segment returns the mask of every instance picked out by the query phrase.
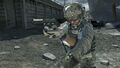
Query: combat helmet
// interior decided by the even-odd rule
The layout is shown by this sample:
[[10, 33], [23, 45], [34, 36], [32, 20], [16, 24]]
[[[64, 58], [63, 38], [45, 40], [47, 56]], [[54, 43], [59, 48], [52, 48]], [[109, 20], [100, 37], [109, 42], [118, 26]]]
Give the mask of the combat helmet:
[[64, 12], [64, 16], [67, 20], [72, 19], [80, 19], [84, 17], [84, 9], [83, 9], [81, 4], [77, 3], [74, 3], [70, 4], [66, 6], [65, 5]]

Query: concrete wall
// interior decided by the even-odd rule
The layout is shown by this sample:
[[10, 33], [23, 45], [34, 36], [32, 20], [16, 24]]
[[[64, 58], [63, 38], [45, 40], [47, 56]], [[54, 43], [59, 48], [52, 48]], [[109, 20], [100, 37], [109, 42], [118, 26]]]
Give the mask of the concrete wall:
[[0, 30], [5, 28], [6, 26], [6, 18], [4, 5], [4, 1], [2, 0], [0, 0]]
[[88, 0], [89, 5], [90, 9], [90, 12], [93, 18], [93, 19], [103, 21], [113, 21], [114, 19], [113, 6], [112, 7], [113, 3], [114, 0]]
[[48, 18], [46, 19], [57, 18], [62, 18], [63, 17], [62, 13], [63, 15], [63, 9], [62, 11], [63, 7], [51, 1], [45, 0], [25, 0], [24, 3], [25, 3], [23, 9], [24, 7], [25, 12], [24, 13], [24, 17], [25, 19], [23, 20], [27, 20], [25, 22], [25, 28], [28, 29], [34, 27], [35, 27], [33, 20], [34, 19], [44, 19]]
[[14, 0], [14, 7], [15, 15], [16, 27], [20, 28], [24, 28], [25, 27], [25, 23], [23, 22], [25, 22], [24, 17], [24, 13], [23, 4], [23, 0]]
[[33, 19], [53, 18], [63, 18], [63, 7], [57, 4], [56, 3], [49, 0], [0, 0], [0, 26], [6, 25], [3, 27], [8, 28], [16, 27], [28, 29], [29, 28], [35, 27], [33, 23]]
[[15, 21], [15, 13], [13, 0], [4, 0], [5, 5], [5, 9], [7, 17], [7, 21], [6, 19], [7, 23], [6, 28], [9, 28], [7, 29], [14, 27], [15, 27], [16, 22]]
[[117, 15], [116, 13], [117, 17], [117, 20], [120, 21], [120, 0], [116, 0], [116, 11]]

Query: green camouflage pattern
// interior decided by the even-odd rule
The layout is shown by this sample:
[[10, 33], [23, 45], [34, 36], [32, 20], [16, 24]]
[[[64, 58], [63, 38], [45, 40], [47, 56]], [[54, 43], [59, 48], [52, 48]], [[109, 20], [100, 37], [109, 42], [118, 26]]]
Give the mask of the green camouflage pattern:
[[[65, 8], [65, 10], [64, 14], [66, 19], [69, 20], [73, 20], [80, 19], [80, 23], [82, 24], [78, 25], [77, 29], [78, 28], [77, 30], [71, 30], [67, 29], [69, 30], [68, 34], [69, 32], [74, 33], [76, 33], [73, 35], [76, 35], [78, 40], [77, 41], [77, 42], [74, 48], [70, 49], [70, 54], [72, 54], [72, 57], [69, 57], [69, 55], [65, 55], [67, 56], [63, 59], [63, 64], [64, 68], [80, 68], [78, 67], [83, 68], [93, 68], [95, 59], [96, 59], [95, 56], [95, 50], [94, 52], [95, 48], [95, 43], [94, 45], [95, 40], [95, 36], [92, 24], [84, 19], [84, 12], [85, 14], [84, 10], [83, 10], [81, 5], [76, 3], [72, 3], [74, 4], [67, 5]], [[71, 27], [70, 24], [69, 27]], [[80, 66], [78, 65], [79, 63], [80, 65]]]
[[68, 5], [65, 7], [64, 13], [64, 17], [67, 19], [79, 19], [83, 17], [84, 13], [84, 11], [81, 5], [77, 3], [73, 3]]
[[[95, 40], [94, 37], [94, 33], [92, 25], [90, 23], [83, 21], [81, 25], [83, 26], [82, 29], [82, 38], [80, 39], [78, 39], [78, 41], [76, 45], [73, 49], [72, 48], [70, 53], [73, 55], [73, 58], [70, 58], [66, 60], [66, 58], [63, 60], [64, 68], [75, 68], [75, 66], [79, 63], [73, 61], [78, 61], [80, 63], [80, 67], [83, 68], [92, 68], [94, 66], [94, 62], [96, 58], [95, 57], [95, 53], [94, 48], [95, 50], [95, 43], [94, 45]], [[78, 37], [80, 35], [78, 32]], [[66, 56], [67, 57], [70, 55]]]

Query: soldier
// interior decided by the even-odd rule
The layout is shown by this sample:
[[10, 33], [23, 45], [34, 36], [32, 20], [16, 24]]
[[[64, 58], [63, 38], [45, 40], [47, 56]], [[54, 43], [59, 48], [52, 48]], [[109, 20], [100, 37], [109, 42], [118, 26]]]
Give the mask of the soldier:
[[72, 3], [72, 4], [66, 6], [65, 9], [64, 13], [65, 17], [67, 20], [68, 21], [64, 23], [68, 24], [68, 30], [67, 34], [69, 34], [69, 35], [74, 37], [77, 38], [77, 42], [76, 42], [75, 46], [70, 47], [69, 45], [68, 48], [70, 49], [68, 53], [67, 51], [67, 54], [64, 60], [63, 59], [64, 68], [75, 68], [76, 66], [82, 68], [96, 68], [93, 65], [93, 61], [95, 60], [95, 56], [94, 49], [95, 51], [94, 40], [94, 34], [93, 27], [90, 22], [86, 21], [84, 17], [84, 12], [85, 14], [84, 10], [80, 4], [76, 3]]

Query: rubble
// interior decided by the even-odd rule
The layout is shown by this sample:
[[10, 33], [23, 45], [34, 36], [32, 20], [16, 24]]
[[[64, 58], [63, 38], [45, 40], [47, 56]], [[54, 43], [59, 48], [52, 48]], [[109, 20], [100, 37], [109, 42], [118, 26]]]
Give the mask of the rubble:
[[112, 45], [112, 47], [119, 48], [120, 48], [120, 46], [118, 45]]
[[105, 24], [106, 28], [113, 28], [115, 27], [111, 24], [113, 23], [107, 23]]
[[18, 46], [14, 46], [14, 49], [20, 49], [22, 47]]
[[11, 52], [0, 52], [0, 56], [1, 55], [9, 54]]
[[110, 65], [110, 62], [109, 61], [104, 59], [100, 59], [100, 63], [104, 65], [108, 65], [106, 66]]
[[[0, 55], [1, 59], [0, 57], [1, 63], [0, 61], [1, 66], [5, 66], [5, 68], [16, 68], [16, 63], [17, 65], [17, 66], [21, 66], [21, 60], [23, 64], [25, 64], [31, 63], [31, 65], [29, 66], [36, 68], [57, 68], [61, 66], [62, 64], [61, 62], [59, 65], [59, 62], [65, 55], [66, 54], [63, 47], [58, 39], [52, 39], [54, 38], [49, 39], [49, 38], [42, 35], [32, 35], [18, 39], [6, 40], [0, 41], [0, 49], [1, 47]], [[114, 68], [120, 68], [120, 60], [119, 62], [120, 56], [120, 49], [116, 47], [119, 46], [120, 42], [120, 36], [116, 36], [108, 35], [100, 33], [97, 33], [96, 36], [96, 64], [96, 68], [109, 68], [107, 67]], [[52, 60], [49, 57], [51, 56], [49, 55], [43, 57], [43, 53], [45, 55], [44, 53], [49, 53], [47, 52], [51, 53], [55, 55], [56, 56], [52, 57]], [[14, 51], [14, 49], [17, 46], [21, 48], [15, 49], [18, 51]], [[20, 59], [20, 61], [13, 61], [15, 59]], [[56, 60], [54, 61], [52, 61], [55, 57]], [[9, 54], [6, 52], [10, 52], [10, 54]], [[53, 44], [50, 46], [48, 45]], [[22, 50], [19, 49], [23, 48], [22, 49]], [[98, 59], [101, 58], [103, 59]], [[106, 60], [101, 60], [104, 59]], [[21, 68], [23, 67], [18, 67]], [[7, 56], [5, 55], [7, 54]], [[5, 64], [6, 63], [8, 64]]]
[[49, 60], [56, 60], [56, 56], [51, 53], [44, 53], [43, 56], [44, 59]]
[[45, 43], [42, 45], [47, 46], [48, 46], [48, 43]]

